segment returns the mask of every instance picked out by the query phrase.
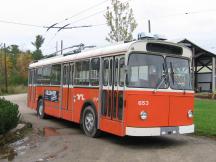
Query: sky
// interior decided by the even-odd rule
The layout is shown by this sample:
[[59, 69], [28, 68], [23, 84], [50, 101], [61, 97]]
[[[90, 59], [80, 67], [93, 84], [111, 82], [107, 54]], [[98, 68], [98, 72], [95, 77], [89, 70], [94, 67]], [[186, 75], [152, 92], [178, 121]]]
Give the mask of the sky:
[[[83, 43], [87, 45], [105, 46], [109, 44], [105, 39], [110, 29], [105, 25], [106, 22], [104, 16], [107, 6], [110, 6], [110, 0], [63, 0], [59, 1], [55, 0], [1, 0], [0, 21], [0, 43], [6, 43], [6, 45], [17, 44], [23, 50], [35, 50], [31, 43], [35, 40], [35, 36], [39, 34], [45, 38], [45, 41], [42, 47], [43, 54], [48, 54], [53, 53], [56, 49], [56, 44], [58, 44], [58, 49], [60, 49], [60, 41], [63, 40], [65, 47], [77, 44]], [[138, 25], [132, 36], [136, 39], [139, 32], [148, 32], [148, 20], [151, 20], [151, 29], [152, 33], [165, 35], [167, 39], [172, 40], [186, 38], [211, 51], [216, 51], [216, 0], [165, 0], [161, 1], [157, 0], [129, 0], [130, 6], [134, 12], [134, 16]], [[49, 30], [48, 32], [41, 26], [49, 26], [58, 22], [60, 27], [70, 23], [70, 26], [89, 25], [96, 25], [90, 28], [84, 28], [63, 30], [59, 32], [55, 29]], [[37, 25], [42, 27], [25, 26], [7, 23], [3, 23], [2, 21], [18, 22], [20, 23]], [[92, 6], [97, 6], [89, 10], [85, 10]], [[72, 17], [66, 21], [63, 20], [70, 17]], [[122, 0], [122, 2], [129, 1], [127, 0]]]

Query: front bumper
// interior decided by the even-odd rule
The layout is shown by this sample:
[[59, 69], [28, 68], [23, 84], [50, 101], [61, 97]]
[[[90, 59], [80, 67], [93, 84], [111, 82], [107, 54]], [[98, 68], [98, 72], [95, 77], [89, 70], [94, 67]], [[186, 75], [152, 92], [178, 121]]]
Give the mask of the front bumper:
[[186, 126], [169, 127], [162, 127], [146, 128], [129, 127], [126, 127], [126, 135], [131, 136], [160, 136], [165, 135], [178, 134], [182, 134], [193, 133], [194, 131], [194, 124]]

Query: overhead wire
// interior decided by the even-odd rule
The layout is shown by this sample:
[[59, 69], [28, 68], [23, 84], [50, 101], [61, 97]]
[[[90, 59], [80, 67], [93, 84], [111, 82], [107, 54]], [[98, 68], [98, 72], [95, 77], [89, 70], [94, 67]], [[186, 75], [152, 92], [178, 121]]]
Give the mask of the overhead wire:
[[82, 10], [71, 16], [66, 18], [63, 20], [59, 22], [57, 22], [57, 24], [61, 23], [75, 17], [84, 13], [97, 7], [107, 2], [109, 0], [105, 0], [99, 3], [89, 7], [83, 10]]
[[44, 28], [44, 27], [40, 25], [30, 24], [18, 22], [10, 21], [0, 19], [0, 23], [14, 24], [17, 25], [27, 26], [31, 27]]
[[[48, 28], [47, 29], [48, 31], [50, 27], [55, 28], [56, 25], [64, 22], [68, 20], [84, 13], [97, 7], [107, 2], [109, 0], [105, 0], [97, 4], [91, 6], [83, 10], [82, 10], [71, 16], [66, 18], [63, 20], [56, 23], [55, 23]], [[59, 32], [58, 30], [50, 40], [49, 39], [48, 45], [52, 42], [57, 35], [58, 31]], [[89, 25], [92, 27], [96, 26], [107, 25], [105, 24], [98, 24], [94, 25]], [[92, 15], [91, 16], [101, 13], [102, 11], [95, 13]], [[84, 19], [83, 17], [82, 20]], [[72, 27], [67, 27], [70, 28]], [[66, 29], [68, 28], [63, 28]], [[90, 17], [89, 15], [88, 17]], [[81, 21], [80, 19], [79, 21]], [[104, 13], [104, 10], [103, 11]]]
[[150, 18], [152, 19], [161, 19], [171, 17], [181, 16], [185, 15], [189, 15], [202, 13], [209, 12], [215, 12], [216, 10], [216, 9], [207, 9], [209, 10], [204, 10], [192, 11], [186, 12], [188, 11], [184, 12], [181, 12], [168, 15], [161, 16], [157, 17], [158, 16], [155, 17]]

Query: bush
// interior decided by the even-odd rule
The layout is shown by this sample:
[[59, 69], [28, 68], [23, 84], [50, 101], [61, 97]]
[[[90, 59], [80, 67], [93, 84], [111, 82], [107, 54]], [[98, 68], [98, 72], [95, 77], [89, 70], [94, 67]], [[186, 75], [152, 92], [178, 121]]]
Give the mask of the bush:
[[20, 119], [20, 114], [18, 109], [18, 105], [6, 100], [4, 98], [0, 98], [0, 134], [6, 133], [6, 132], [15, 127], [16, 127]]

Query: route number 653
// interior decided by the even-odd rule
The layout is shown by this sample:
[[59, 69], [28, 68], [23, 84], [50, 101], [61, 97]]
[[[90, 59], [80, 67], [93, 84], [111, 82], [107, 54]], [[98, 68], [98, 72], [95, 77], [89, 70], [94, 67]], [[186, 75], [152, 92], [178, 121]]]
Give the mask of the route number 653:
[[139, 100], [138, 103], [139, 106], [148, 106], [149, 105], [149, 101], [147, 100]]

